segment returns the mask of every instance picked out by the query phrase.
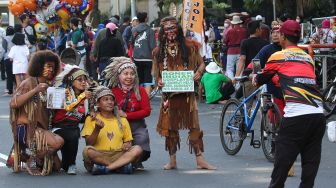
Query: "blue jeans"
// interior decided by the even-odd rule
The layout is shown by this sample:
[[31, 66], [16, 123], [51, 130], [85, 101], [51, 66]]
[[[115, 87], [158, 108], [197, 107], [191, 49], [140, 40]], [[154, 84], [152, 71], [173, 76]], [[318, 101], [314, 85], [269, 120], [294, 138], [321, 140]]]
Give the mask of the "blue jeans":
[[232, 80], [234, 78], [235, 74], [235, 72], [237, 69], [239, 57], [241, 55], [237, 54], [228, 54], [227, 57], [226, 72], [228, 77]]

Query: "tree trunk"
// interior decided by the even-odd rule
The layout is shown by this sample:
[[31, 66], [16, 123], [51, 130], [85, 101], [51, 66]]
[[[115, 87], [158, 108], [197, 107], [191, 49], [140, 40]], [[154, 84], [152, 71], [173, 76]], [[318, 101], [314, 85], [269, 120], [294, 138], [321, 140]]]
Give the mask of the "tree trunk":
[[294, 14], [294, 17], [299, 16], [297, 15], [302, 16], [304, 16], [303, 4], [303, 0], [297, 0], [296, 4], [297, 4], [296, 12], [296, 16]]
[[92, 25], [95, 29], [101, 21], [100, 19], [101, 17], [101, 13], [99, 9], [99, 0], [95, 0], [94, 3], [90, 16], [90, 20], [92, 20]]

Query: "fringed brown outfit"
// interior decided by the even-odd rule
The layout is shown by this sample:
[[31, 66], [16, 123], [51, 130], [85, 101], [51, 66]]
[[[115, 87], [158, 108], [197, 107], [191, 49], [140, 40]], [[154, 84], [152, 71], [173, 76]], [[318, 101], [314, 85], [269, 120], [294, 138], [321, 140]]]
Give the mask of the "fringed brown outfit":
[[[15, 157], [14, 162], [14, 171], [17, 172], [22, 169], [21, 165], [23, 161], [27, 163], [27, 169], [30, 174], [30, 168], [39, 168], [33, 164], [30, 167], [28, 163], [37, 163], [37, 161], [30, 161], [37, 159], [37, 153], [46, 152], [48, 153], [44, 156], [44, 161], [40, 161], [41, 167], [40, 174], [33, 174], [36, 175], [48, 175], [52, 170], [52, 156], [47, 152], [48, 147], [47, 143], [46, 136], [42, 130], [48, 130], [49, 120], [49, 112], [44, 101], [43, 103], [43, 93], [38, 93], [31, 98], [21, 107], [15, 109], [11, 108], [10, 119], [11, 126], [13, 134], [14, 142], [14, 153]], [[17, 97], [30, 91], [34, 89], [38, 84], [37, 78], [31, 77], [22, 82], [14, 94], [11, 103], [16, 104]], [[24, 127], [25, 131], [23, 131], [25, 136], [22, 139], [22, 133], [18, 133], [20, 126]], [[22, 145], [22, 141], [20, 143], [20, 139], [26, 144]], [[26, 153], [26, 148], [28, 149], [29, 153]]]
[[[169, 153], [171, 155], [175, 154], [180, 147], [180, 141], [179, 130], [184, 129], [189, 129], [189, 135], [188, 140], [190, 153], [194, 150], [195, 155], [200, 155], [204, 150], [202, 136], [203, 138], [203, 133], [200, 129], [198, 115], [198, 109], [194, 93], [163, 93], [159, 118], [157, 125], [157, 132], [166, 138], [165, 148]], [[172, 71], [180, 71], [191, 70], [196, 71], [198, 67], [202, 62], [202, 59], [198, 52], [198, 48], [196, 43], [188, 40], [186, 40], [186, 45], [188, 49], [189, 61], [187, 65], [183, 62], [180, 47], [178, 46], [177, 54], [175, 56], [167, 52], [166, 55], [165, 62], [157, 62], [156, 58], [159, 48], [157, 48], [153, 51], [156, 73], [156, 80], [162, 79], [161, 74], [163, 70]]]

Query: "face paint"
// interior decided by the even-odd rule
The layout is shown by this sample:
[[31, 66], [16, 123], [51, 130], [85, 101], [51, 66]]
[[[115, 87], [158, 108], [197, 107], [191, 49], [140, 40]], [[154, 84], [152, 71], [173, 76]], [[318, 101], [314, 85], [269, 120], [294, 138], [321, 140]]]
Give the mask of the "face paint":
[[168, 41], [168, 42], [172, 42], [175, 41], [176, 37], [177, 37], [178, 31], [176, 24], [173, 23], [168, 21], [166, 25], [164, 26], [164, 30], [166, 37]]
[[49, 80], [52, 80], [54, 76], [53, 74], [54, 72], [54, 68], [55, 66], [53, 62], [46, 62], [44, 66], [43, 73], [42, 75], [44, 75], [42, 76]]

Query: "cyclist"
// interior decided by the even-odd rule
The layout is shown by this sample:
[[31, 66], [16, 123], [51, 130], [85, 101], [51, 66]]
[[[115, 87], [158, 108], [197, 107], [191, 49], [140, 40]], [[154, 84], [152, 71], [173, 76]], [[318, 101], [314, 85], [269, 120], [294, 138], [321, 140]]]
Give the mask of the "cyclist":
[[[267, 61], [272, 54], [278, 51], [281, 51], [282, 49], [281, 45], [279, 43], [279, 33], [280, 25], [274, 25], [272, 28], [271, 33], [271, 37], [272, 43], [263, 47], [254, 58], [255, 59], [259, 59], [260, 61], [261, 68], [264, 68]], [[270, 83], [267, 83], [267, 92], [273, 95], [274, 99], [274, 103], [277, 104], [278, 107], [282, 115], [284, 115], [283, 108], [284, 110], [284, 101], [281, 89], [272, 82], [268, 82]], [[249, 75], [252, 71], [252, 67], [253, 69], [252, 63], [249, 63], [249, 64], [242, 74], [247, 75]]]
[[287, 172], [293, 164], [298, 154], [301, 153], [302, 165], [302, 171], [300, 187], [313, 187], [315, 178], [317, 174], [321, 156], [321, 146], [326, 124], [325, 116], [323, 114], [322, 97], [316, 87], [316, 83], [314, 69], [314, 60], [296, 45], [300, 39], [301, 29], [299, 23], [293, 20], [286, 20], [280, 28], [280, 43], [284, 50], [274, 53], [268, 60], [262, 73], [255, 75], [252, 80], [254, 86], [268, 83], [275, 75], [279, 75], [279, 82], [286, 102], [284, 110], [285, 114], [283, 120], [278, 136], [275, 142], [275, 161], [270, 183], [269, 188], [279, 187], [283, 187], [287, 177]]

